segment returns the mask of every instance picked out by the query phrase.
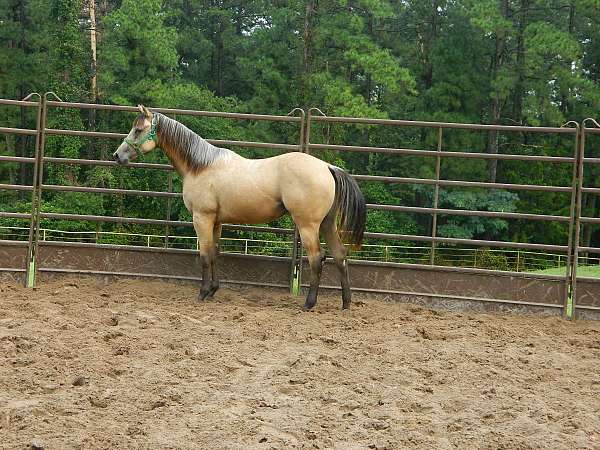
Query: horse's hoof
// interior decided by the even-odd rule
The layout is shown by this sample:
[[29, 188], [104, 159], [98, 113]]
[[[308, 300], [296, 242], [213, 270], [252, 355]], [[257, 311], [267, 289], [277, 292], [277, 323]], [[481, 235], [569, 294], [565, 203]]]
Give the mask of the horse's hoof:
[[303, 308], [302, 308], [304, 312], [307, 312], [311, 310], [314, 306], [314, 304], [304, 304]]
[[346, 310], [350, 308], [350, 303], [346, 304], [343, 304], [342, 306], [342, 310]]
[[204, 301], [208, 298], [212, 296], [211, 295], [210, 291], [205, 291], [207, 292], [200, 291], [197, 297], [198, 301]]
[[218, 290], [219, 288], [218, 284], [217, 286], [215, 286], [211, 287], [209, 291], [208, 290], [207, 298], [212, 298]]

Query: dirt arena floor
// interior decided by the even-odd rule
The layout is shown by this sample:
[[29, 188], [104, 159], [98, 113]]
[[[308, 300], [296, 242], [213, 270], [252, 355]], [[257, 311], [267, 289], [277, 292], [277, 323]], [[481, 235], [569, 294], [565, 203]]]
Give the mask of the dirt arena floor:
[[376, 301], [357, 301], [351, 310], [341, 312], [337, 295], [322, 295], [314, 313], [301, 313], [302, 299], [258, 288], [222, 289], [211, 302], [197, 303], [195, 286], [151, 281], [109, 281], [69, 278], [44, 283], [34, 291], [9, 282], [0, 282], [0, 448], [180, 448], [341, 448], [508, 448], [600, 448], [600, 322], [569, 322], [553, 317], [438, 312], [411, 305], [388, 304]]

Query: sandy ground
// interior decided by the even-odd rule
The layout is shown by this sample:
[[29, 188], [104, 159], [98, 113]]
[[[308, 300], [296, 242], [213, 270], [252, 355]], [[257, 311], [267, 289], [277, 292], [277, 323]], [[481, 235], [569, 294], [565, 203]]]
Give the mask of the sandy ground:
[[370, 301], [356, 302], [351, 310], [342, 312], [337, 295], [322, 295], [314, 313], [300, 313], [302, 299], [263, 289], [222, 289], [210, 303], [197, 303], [195, 286], [148, 281], [111, 281], [70, 278], [46, 282], [33, 291], [8, 282], [0, 282], [0, 447], [5, 448], [383, 448], [600, 448], [600, 322], [569, 322], [554, 317], [446, 313], [411, 306]]

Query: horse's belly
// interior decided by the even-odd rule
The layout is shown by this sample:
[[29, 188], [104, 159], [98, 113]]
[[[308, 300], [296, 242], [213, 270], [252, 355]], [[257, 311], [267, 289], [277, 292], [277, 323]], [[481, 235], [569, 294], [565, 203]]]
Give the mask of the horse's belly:
[[219, 221], [223, 223], [255, 224], [260, 223], [265, 223], [276, 219], [280, 217], [287, 211], [281, 202], [271, 201], [265, 201], [257, 202], [247, 201], [245, 202], [232, 202], [220, 205], [219, 212]]

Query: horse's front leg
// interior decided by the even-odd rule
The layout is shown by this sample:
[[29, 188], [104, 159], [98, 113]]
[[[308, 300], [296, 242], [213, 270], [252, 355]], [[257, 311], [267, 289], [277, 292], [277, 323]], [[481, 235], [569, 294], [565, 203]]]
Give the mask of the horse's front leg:
[[202, 270], [202, 280], [200, 290], [198, 296], [198, 300], [203, 300], [213, 294], [216, 289], [212, 290], [212, 278], [213, 272], [212, 267], [214, 263], [215, 255], [214, 231], [216, 215], [209, 213], [202, 213], [194, 212], [193, 219], [194, 226], [198, 239]]
[[215, 223], [213, 231], [213, 237], [214, 241], [213, 250], [214, 251], [212, 259], [211, 269], [211, 273], [212, 277], [210, 290], [209, 297], [212, 297], [220, 287], [218, 272], [218, 262], [220, 246], [220, 239], [221, 235], [222, 227], [220, 223]]

